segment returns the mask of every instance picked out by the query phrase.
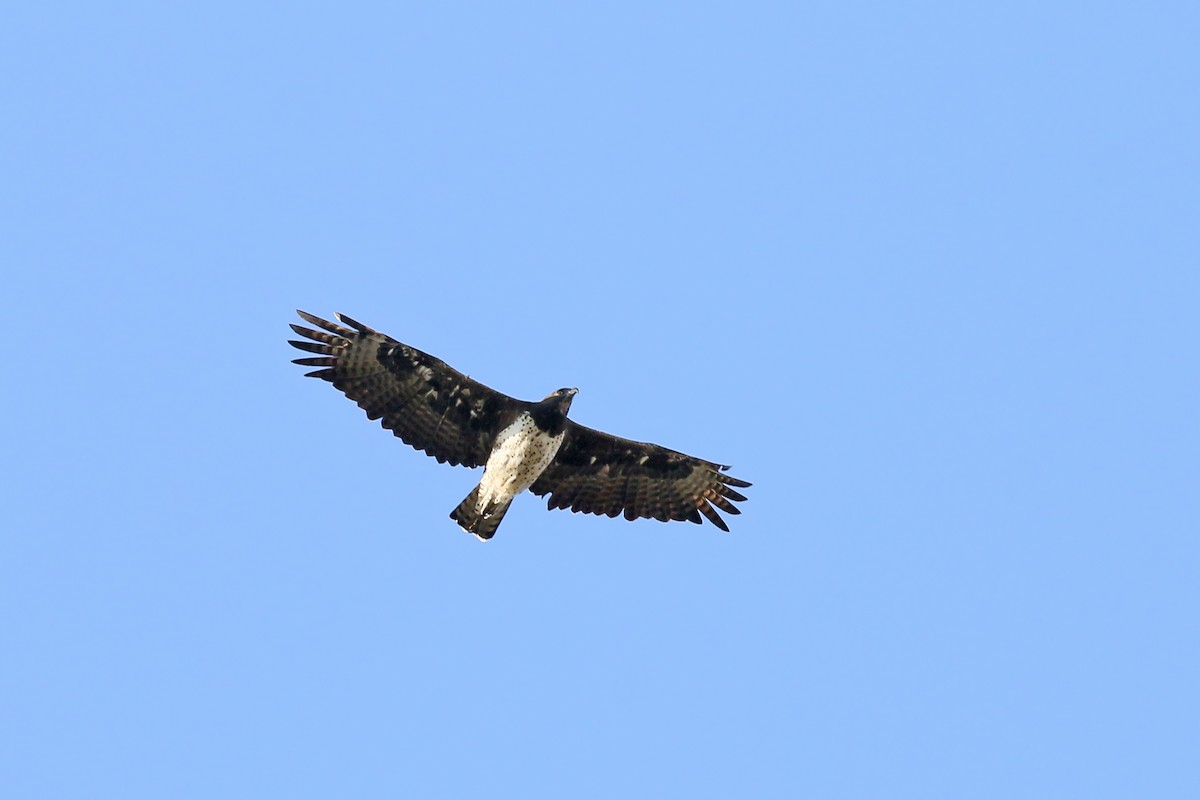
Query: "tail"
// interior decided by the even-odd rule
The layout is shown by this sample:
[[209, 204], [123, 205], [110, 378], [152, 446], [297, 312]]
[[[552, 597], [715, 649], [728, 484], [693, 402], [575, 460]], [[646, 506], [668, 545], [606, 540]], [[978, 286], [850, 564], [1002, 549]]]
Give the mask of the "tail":
[[479, 488], [478, 485], [450, 515], [464, 530], [473, 534], [481, 540], [491, 539], [512, 502], [511, 498], [503, 503], [493, 503], [482, 511], [478, 510], [479, 500]]

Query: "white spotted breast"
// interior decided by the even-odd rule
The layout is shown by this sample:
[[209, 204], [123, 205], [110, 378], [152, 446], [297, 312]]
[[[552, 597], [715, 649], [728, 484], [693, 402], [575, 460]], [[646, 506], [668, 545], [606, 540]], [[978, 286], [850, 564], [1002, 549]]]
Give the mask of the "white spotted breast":
[[481, 509], [489, 503], [499, 503], [509, 500], [529, 488], [554, 458], [562, 442], [564, 433], [553, 436], [539, 429], [532, 417], [527, 413], [523, 413], [498, 435], [485, 466], [485, 471], [480, 482], [479, 500]]

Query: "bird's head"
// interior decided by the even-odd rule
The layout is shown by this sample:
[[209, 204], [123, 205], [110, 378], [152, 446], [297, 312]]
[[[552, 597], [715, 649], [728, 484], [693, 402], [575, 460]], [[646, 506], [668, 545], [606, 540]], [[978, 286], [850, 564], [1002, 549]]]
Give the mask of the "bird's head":
[[551, 404], [565, 415], [569, 410], [573, 398], [578, 392], [578, 388], [562, 388], [548, 395], [542, 402]]

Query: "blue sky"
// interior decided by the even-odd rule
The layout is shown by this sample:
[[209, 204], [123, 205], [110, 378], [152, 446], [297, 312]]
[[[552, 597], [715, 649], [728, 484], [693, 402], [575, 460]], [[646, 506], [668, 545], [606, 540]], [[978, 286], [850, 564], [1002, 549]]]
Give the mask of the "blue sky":
[[[265, 4], [204, 3], [38, 4], [9, 8], [0, 36], [0, 206], [10, 354], [0, 416], [6, 455], [0, 547], [0, 785], [19, 798], [497, 797], [1178, 798], [1199, 796], [1200, 374], [1200, 211], [1199, 12], [1186, 3]], [[439, 465], [384, 433], [324, 383], [304, 380], [285, 341], [296, 309], [347, 313], [520, 398], [578, 385], [572, 416], [585, 424], [725, 462], [754, 485], [731, 530], [547, 513], [532, 495], [518, 500], [495, 540], [481, 545], [446, 518], [479, 475]]]

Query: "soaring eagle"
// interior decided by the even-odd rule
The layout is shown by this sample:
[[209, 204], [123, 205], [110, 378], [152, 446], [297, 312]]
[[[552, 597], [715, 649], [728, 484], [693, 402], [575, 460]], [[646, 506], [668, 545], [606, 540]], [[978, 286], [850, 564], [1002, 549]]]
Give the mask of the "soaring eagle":
[[606, 515], [701, 522], [701, 514], [724, 532], [729, 530], [716, 508], [731, 514], [741, 513], [732, 502], [747, 499], [734, 489], [752, 485], [723, 472], [730, 468], [652, 444], [623, 439], [575, 423], [566, 417], [577, 389], [561, 388], [537, 402], [517, 400], [481, 384], [435, 358], [338, 313], [342, 326], [298, 310], [299, 315], [321, 331], [294, 324], [290, 328], [310, 341], [290, 340], [290, 345], [318, 356], [293, 360], [296, 364], [320, 368], [306, 375], [326, 380], [403, 441], [444, 463], [485, 468], [480, 483], [450, 515], [462, 528], [482, 540], [491, 539], [514, 498], [528, 488], [539, 497], [549, 495], [547, 508]]

